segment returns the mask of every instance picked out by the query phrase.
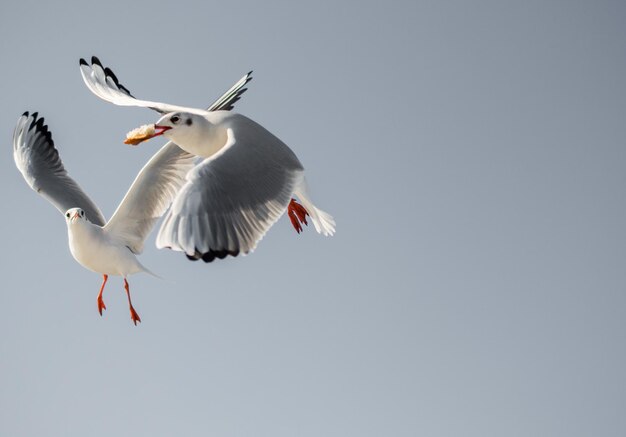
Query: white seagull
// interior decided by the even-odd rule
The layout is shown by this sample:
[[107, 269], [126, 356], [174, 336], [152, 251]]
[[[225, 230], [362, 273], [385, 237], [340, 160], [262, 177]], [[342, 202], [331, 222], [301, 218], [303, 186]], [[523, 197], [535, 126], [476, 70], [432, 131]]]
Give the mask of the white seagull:
[[[30, 187], [49, 201], [64, 214], [67, 225], [70, 250], [75, 260], [85, 268], [102, 274], [103, 280], [97, 299], [97, 306], [101, 316], [106, 307], [102, 295], [109, 275], [122, 276], [128, 299], [131, 319], [135, 325], [141, 320], [132, 305], [127, 276], [134, 273], [143, 272], [152, 273], [140, 263], [136, 256], [142, 252], [145, 240], [157, 219], [162, 216], [185, 181], [185, 176], [194, 166], [194, 156], [182, 150], [174, 142], [169, 142], [154, 155], [141, 170], [108, 223], [98, 208], [66, 171], [43, 118], [39, 118], [37, 113], [30, 114], [26, 112], [18, 119], [13, 138], [14, 159], [17, 167]], [[245, 75], [246, 80], [237, 83], [210, 108], [230, 108], [245, 90], [243, 86], [250, 79]]]
[[[164, 114], [154, 126], [154, 131], [148, 138], [162, 135], [202, 160], [186, 177], [186, 182], [176, 196], [157, 235], [157, 247], [182, 251], [192, 260], [202, 259], [207, 262], [252, 251], [259, 241], [286, 210], [292, 224], [299, 233], [302, 229], [301, 223], [307, 224], [306, 215], [310, 216], [317, 232], [326, 236], [334, 235], [336, 223], [331, 216], [314, 205], [307, 192], [303, 166], [289, 147], [259, 124], [242, 115], [221, 110], [210, 111], [136, 99], [119, 82], [108, 68], [104, 68], [95, 56], [90, 63], [80, 59], [80, 68], [85, 84], [98, 97], [115, 105], [146, 107]], [[295, 203], [295, 195], [303, 205]]]

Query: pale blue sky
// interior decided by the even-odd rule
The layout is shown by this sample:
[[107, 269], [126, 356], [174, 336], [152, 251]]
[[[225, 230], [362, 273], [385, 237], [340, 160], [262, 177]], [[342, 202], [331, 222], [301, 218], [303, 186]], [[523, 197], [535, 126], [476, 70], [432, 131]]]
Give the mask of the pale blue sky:
[[[0, 56], [2, 66], [0, 128], [5, 152], [0, 164], [0, 184], [3, 200], [0, 311], [0, 435], [13, 436], [439, 436], [623, 436], [626, 432], [626, 268], [626, 122], [626, 8], [622, 2], [507, 1], [357, 2], [131, 2], [67, 3], [4, 2], [0, 7]], [[167, 280], [138, 275], [130, 278], [133, 302], [143, 321], [139, 328], [131, 324], [120, 278], [110, 279], [105, 294], [107, 311], [101, 319], [95, 305], [101, 277], [80, 267], [70, 256], [63, 216], [28, 188], [11, 160], [11, 137], [16, 119], [27, 109], [44, 115], [67, 168], [109, 217], [141, 167], [162, 143], [154, 140], [137, 149], [121, 144], [128, 129], [157, 120], [151, 111], [111, 106], [89, 94], [80, 77], [77, 59], [97, 54], [137, 97], [204, 107], [251, 68], [255, 77], [236, 109], [267, 127], [293, 148], [306, 168], [314, 201], [338, 220], [337, 236], [325, 239], [308, 229], [299, 237], [282, 217], [251, 256], [209, 264], [191, 263], [178, 253], [155, 250], [153, 234], [140, 261]]]

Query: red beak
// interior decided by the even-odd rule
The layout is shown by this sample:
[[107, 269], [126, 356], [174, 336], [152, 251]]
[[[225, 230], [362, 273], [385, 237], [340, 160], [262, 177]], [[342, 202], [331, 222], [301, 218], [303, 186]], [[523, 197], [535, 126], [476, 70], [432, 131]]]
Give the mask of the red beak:
[[172, 129], [172, 127], [166, 126], [160, 126], [155, 124], [155, 126], [154, 127], [156, 132], [149, 138], [153, 138], [160, 135], [161, 135], [168, 130]]
[[80, 218], [80, 214], [77, 212], [76, 211], [72, 217], [72, 219], [79, 218]]

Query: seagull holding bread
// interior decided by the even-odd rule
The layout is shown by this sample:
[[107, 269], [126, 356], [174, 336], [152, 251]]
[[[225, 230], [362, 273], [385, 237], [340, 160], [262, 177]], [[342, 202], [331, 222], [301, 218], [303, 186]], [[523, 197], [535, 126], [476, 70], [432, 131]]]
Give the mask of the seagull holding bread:
[[[96, 205], [66, 171], [43, 118], [39, 118], [37, 113], [30, 114], [26, 112], [18, 120], [13, 137], [13, 154], [16, 165], [31, 188], [49, 201], [64, 214], [68, 232], [70, 250], [76, 261], [89, 270], [102, 274], [103, 280], [97, 300], [99, 314], [106, 308], [102, 295], [109, 275], [122, 275], [132, 320], [135, 325], [141, 320], [132, 304], [127, 276], [139, 272], [152, 273], [138, 261], [137, 256], [142, 252], [145, 240], [158, 218], [162, 216], [185, 182], [185, 177], [194, 166], [195, 157], [181, 149], [171, 141], [167, 143], [142, 168], [112, 217], [107, 222]], [[230, 108], [245, 90], [246, 80], [236, 84], [210, 108]], [[109, 78], [114, 78], [111, 71]]]
[[[162, 135], [190, 154], [200, 158], [200, 162], [187, 174], [185, 183], [176, 195], [157, 236], [157, 247], [182, 251], [191, 260], [201, 259], [207, 262], [253, 251], [259, 241], [283, 213], [287, 212], [293, 226], [299, 234], [309, 215], [317, 232], [328, 237], [335, 233], [335, 221], [330, 215], [314, 206], [308, 195], [303, 166], [289, 147], [263, 127], [245, 116], [223, 110], [210, 111], [136, 99], [119, 82], [108, 68], [104, 68], [96, 57], [89, 63], [81, 58], [80, 67], [85, 84], [98, 97], [115, 105], [147, 107], [164, 115], [153, 125], [147, 125], [129, 133], [126, 143], [134, 144]], [[294, 196], [302, 203], [297, 203]]]

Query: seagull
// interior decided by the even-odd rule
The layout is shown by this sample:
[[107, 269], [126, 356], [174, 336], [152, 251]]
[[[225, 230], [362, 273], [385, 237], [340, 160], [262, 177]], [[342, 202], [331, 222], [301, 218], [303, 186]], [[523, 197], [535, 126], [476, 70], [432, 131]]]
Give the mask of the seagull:
[[81, 58], [80, 68], [83, 79], [89, 90], [101, 99], [119, 106], [132, 106], [149, 108], [163, 115], [154, 126], [154, 132], [145, 139], [162, 135], [199, 159], [199, 163], [187, 174], [185, 183], [176, 196], [160, 227], [156, 243], [158, 248], [168, 248], [186, 253], [187, 259], [209, 261], [251, 252], [273, 224], [286, 210], [294, 228], [299, 234], [309, 215], [317, 232], [325, 236], [332, 236], [335, 232], [335, 222], [332, 216], [316, 207], [310, 199], [302, 165], [292, 150], [278, 138], [256, 122], [240, 114], [223, 110], [210, 111], [173, 105], [165, 103], [136, 99], [98, 59], [93, 57], [90, 63]]
[[[132, 321], [136, 326], [141, 320], [132, 304], [127, 276], [135, 273], [144, 272], [154, 275], [136, 258], [143, 250], [145, 240], [155, 223], [165, 212], [184, 183], [186, 174], [193, 169], [195, 157], [181, 149], [174, 142], [168, 142], [144, 165], [111, 218], [107, 222], [98, 207], [69, 175], [64, 166], [44, 118], [35, 113], [26, 112], [18, 119], [13, 138], [13, 155], [17, 167], [30, 187], [45, 198], [64, 214], [67, 227], [70, 252], [76, 261], [84, 267], [102, 275], [103, 279], [97, 299], [97, 305], [100, 316], [106, 308], [103, 298], [104, 287], [110, 275], [122, 276]], [[245, 90], [245, 81], [238, 82], [210, 108], [230, 108]]]

